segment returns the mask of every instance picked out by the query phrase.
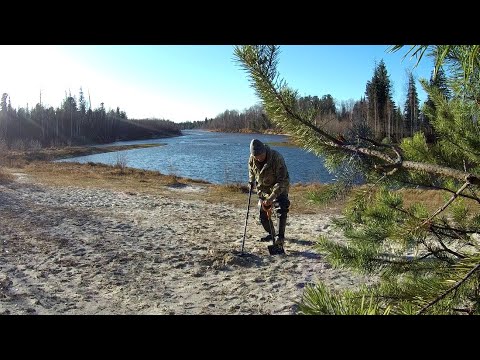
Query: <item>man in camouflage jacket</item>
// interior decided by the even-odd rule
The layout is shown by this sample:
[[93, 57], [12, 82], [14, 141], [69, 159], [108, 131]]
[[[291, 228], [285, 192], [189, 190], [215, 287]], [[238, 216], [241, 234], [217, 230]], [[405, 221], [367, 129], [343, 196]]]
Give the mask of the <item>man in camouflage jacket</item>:
[[280, 246], [284, 244], [287, 215], [289, 211], [290, 202], [288, 198], [288, 194], [290, 183], [289, 174], [283, 156], [277, 151], [272, 149], [267, 145], [257, 139], [253, 139], [250, 144], [250, 155], [248, 163], [249, 173], [249, 185], [252, 190], [255, 185], [259, 199], [259, 216], [262, 226], [270, 234], [260, 239], [262, 241], [268, 241], [272, 240], [270, 233], [270, 226], [274, 226], [269, 215], [272, 209], [272, 204], [277, 216], [277, 234], [274, 244]]

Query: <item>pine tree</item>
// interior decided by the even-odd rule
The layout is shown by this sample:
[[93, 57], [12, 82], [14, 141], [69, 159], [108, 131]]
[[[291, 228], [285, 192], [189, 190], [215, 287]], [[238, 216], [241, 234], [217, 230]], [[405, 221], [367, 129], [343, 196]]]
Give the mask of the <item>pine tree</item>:
[[391, 96], [391, 86], [389, 76], [383, 58], [379, 63], [375, 65], [374, 73], [372, 79], [368, 82], [367, 82], [365, 94], [368, 100], [369, 118], [376, 138], [381, 140], [387, 136], [386, 128], [388, 112], [388, 102], [392, 103]]
[[7, 123], [8, 115], [7, 117], [8, 112], [7, 111], [8, 107], [7, 102], [8, 97], [9, 97], [7, 93], [3, 93], [1, 98], [0, 105], [0, 142], [6, 141], [7, 135]]
[[[480, 184], [480, 127], [477, 119], [480, 113], [479, 90], [480, 59], [478, 46], [414, 46], [409, 50], [420, 59], [427, 51], [435, 57], [436, 70], [445, 62], [455, 69], [450, 78], [453, 97], [449, 100], [442, 96], [440, 90], [424, 81], [420, 82], [438, 109], [432, 124], [440, 139], [434, 144], [427, 144], [424, 134], [419, 132], [397, 144], [386, 144], [375, 141], [367, 131], [352, 134], [344, 141], [339, 140], [332, 134], [304, 119], [296, 110], [298, 92], [291, 89], [277, 72], [279, 46], [235, 46], [235, 56], [249, 76], [252, 86], [263, 103], [266, 113], [273, 122], [305, 149], [325, 159], [325, 164], [330, 171], [342, 173], [343, 177], [329, 188], [331, 199], [350, 190], [351, 198], [343, 217], [336, 220], [335, 225], [343, 230], [348, 244], [342, 244], [323, 236], [319, 239], [317, 247], [334, 266], [343, 267], [378, 276], [378, 282], [371, 286], [340, 293], [333, 292], [321, 284], [314, 284], [307, 287], [300, 305], [301, 314], [439, 314], [480, 314], [480, 199], [478, 195]], [[423, 202], [406, 205], [399, 188], [408, 190], [413, 187], [435, 189], [445, 196], [445, 204], [430, 212]], [[357, 189], [348, 179], [360, 171], [368, 185]], [[396, 52], [402, 46], [396, 46], [391, 49]]]
[[408, 77], [407, 98], [405, 102], [404, 112], [406, 129], [406, 133], [411, 137], [414, 133], [418, 131], [420, 127], [419, 124], [419, 120], [420, 116], [419, 111], [419, 102], [418, 95], [415, 84], [415, 80], [411, 71], [410, 70]]
[[[427, 101], [423, 105], [422, 113], [424, 114], [424, 123], [423, 125], [427, 139], [431, 142], [435, 140], [436, 136], [433, 129], [431, 125], [431, 119], [434, 119], [436, 116], [436, 108], [434, 103], [430, 96], [431, 95], [427, 95]], [[429, 86], [437, 88], [441, 93], [447, 100], [451, 98], [451, 93], [447, 85], [447, 80], [443, 68], [439, 68], [435, 76], [433, 70], [429, 82]]]
[[81, 118], [85, 117], [86, 111], [86, 100], [84, 96], [83, 90], [80, 86], [79, 95], [79, 102], [78, 100], [79, 105], [79, 109], [81, 116]]

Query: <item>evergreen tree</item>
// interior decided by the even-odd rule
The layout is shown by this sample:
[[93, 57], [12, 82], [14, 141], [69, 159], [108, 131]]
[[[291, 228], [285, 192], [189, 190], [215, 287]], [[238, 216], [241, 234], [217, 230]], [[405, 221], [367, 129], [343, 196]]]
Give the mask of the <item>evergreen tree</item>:
[[0, 107], [0, 111], [6, 113], [7, 111], [7, 101], [8, 97], [9, 97], [7, 93], [3, 93], [1, 98]]
[[82, 118], [85, 116], [86, 112], [86, 100], [84, 96], [84, 94], [82, 88], [80, 88], [79, 95], [79, 110]]
[[412, 72], [410, 71], [408, 75], [408, 79], [407, 96], [405, 103], [404, 112], [406, 129], [405, 129], [408, 136], [412, 137], [415, 132], [419, 130], [419, 103], [418, 94], [416, 89], [414, 77]]
[[336, 108], [334, 98], [329, 94], [326, 95], [322, 96], [319, 106], [320, 112], [323, 115], [327, 115], [336, 114]]
[[1, 98], [0, 105], [0, 141], [7, 140], [7, 127], [8, 111], [7, 113], [8, 108], [7, 103], [8, 95], [7, 93], [3, 93]]
[[375, 67], [373, 76], [371, 80], [367, 82], [365, 94], [368, 100], [369, 118], [369, 123], [372, 128], [377, 139], [384, 139], [387, 135], [386, 128], [388, 111], [391, 106], [388, 102], [392, 103], [391, 96], [391, 86], [389, 76], [383, 58]]
[[[430, 96], [431, 95], [427, 95], [427, 99], [423, 106], [422, 114], [424, 114], [423, 123], [424, 130], [428, 141], [431, 142], [435, 141], [436, 137], [433, 129], [431, 125], [431, 120], [436, 117], [436, 108], [434, 103]], [[433, 70], [429, 82], [429, 86], [437, 88], [440, 92], [447, 100], [451, 98], [451, 93], [447, 85], [447, 80], [442, 66], [436, 73], [435, 77]]]
[[[277, 72], [279, 46], [235, 46], [235, 56], [245, 70], [270, 119], [306, 149], [324, 158], [327, 168], [332, 171], [345, 170], [344, 163], [361, 172], [369, 185], [361, 189], [343, 186], [329, 189], [333, 195], [352, 190], [352, 200], [347, 207], [344, 216], [335, 222], [345, 233], [347, 245], [321, 236], [317, 247], [334, 266], [343, 267], [379, 276], [374, 285], [337, 294], [319, 283], [306, 288], [300, 307], [301, 312], [307, 314], [437, 314], [480, 313], [480, 199], [477, 194], [480, 189], [480, 126], [477, 120], [480, 113], [478, 98], [480, 65], [479, 46], [419, 46], [410, 48], [420, 58], [429, 48], [435, 59], [436, 69], [448, 60], [457, 72], [451, 74], [453, 99], [447, 100], [438, 89], [421, 80], [422, 85], [436, 106], [438, 113], [431, 123], [440, 138], [437, 143], [429, 145], [421, 132], [403, 140], [399, 146], [380, 143], [368, 136], [368, 132], [353, 134], [344, 141], [307, 120], [296, 110], [298, 92], [291, 89]], [[422, 202], [406, 205], [399, 189], [413, 187], [435, 189], [445, 196], [445, 203], [435, 211], [430, 212]], [[394, 51], [403, 47], [395, 46]]]
[[395, 133], [394, 140], [398, 143], [404, 136], [403, 130], [404, 126], [404, 120], [401, 109], [400, 107], [395, 107], [394, 112], [394, 135]]

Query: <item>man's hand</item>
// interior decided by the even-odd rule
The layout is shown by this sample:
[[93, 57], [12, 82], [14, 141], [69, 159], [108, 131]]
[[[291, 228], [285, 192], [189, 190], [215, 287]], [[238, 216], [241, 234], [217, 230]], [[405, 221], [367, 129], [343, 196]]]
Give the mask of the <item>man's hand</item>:
[[269, 200], [260, 200], [261, 202], [262, 209], [264, 210], [267, 215], [267, 218], [270, 219], [272, 214], [272, 204], [273, 202]]
[[254, 182], [250, 181], [248, 184], [249, 188], [249, 190], [253, 190], [254, 186]]
[[262, 202], [262, 206], [265, 208], [270, 208], [272, 206], [273, 202], [270, 200], [263, 200]]

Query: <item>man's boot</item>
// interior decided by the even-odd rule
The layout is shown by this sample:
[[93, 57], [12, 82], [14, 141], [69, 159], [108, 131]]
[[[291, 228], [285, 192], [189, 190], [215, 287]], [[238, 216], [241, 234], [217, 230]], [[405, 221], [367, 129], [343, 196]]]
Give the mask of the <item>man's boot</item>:
[[268, 242], [272, 240], [272, 238], [271, 234], [269, 234], [261, 238], [260, 239], [259, 241], [262, 242]]
[[275, 245], [278, 245], [283, 246], [285, 238], [285, 231], [287, 218], [287, 214], [285, 213], [283, 214], [279, 214], [278, 217], [277, 225], [278, 231], [278, 235], [276, 236]]

